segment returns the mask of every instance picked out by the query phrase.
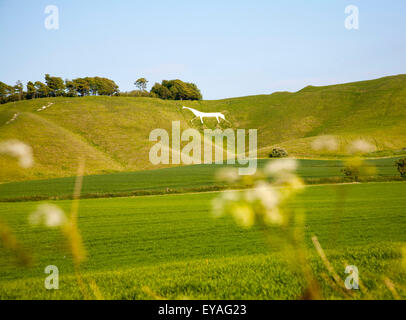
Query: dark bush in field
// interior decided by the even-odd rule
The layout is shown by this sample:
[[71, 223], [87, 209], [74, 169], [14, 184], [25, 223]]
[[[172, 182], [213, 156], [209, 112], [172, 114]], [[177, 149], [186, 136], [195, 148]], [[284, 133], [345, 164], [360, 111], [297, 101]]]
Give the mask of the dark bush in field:
[[395, 163], [400, 174], [403, 178], [406, 178], [406, 158], [404, 158], [396, 161]]
[[286, 157], [288, 156], [288, 152], [285, 149], [281, 148], [273, 148], [272, 152], [269, 155], [270, 158], [279, 158]]
[[348, 166], [340, 170], [346, 177], [352, 180], [357, 181], [360, 173], [360, 171], [359, 167], [355, 166]]

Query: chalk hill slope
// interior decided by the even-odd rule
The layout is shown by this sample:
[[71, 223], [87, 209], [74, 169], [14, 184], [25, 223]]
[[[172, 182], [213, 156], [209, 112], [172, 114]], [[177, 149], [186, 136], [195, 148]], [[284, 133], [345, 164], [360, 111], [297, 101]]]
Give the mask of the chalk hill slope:
[[[373, 80], [319, 87], [309, 86], [295, 93], [279, 92], [268, 95], [260, 95], [211, 101], [167, 101], [149, 98], [111, 97], [59, 98], [36, 99], [0, 105], [0, 140], [19, 139], [31, 145], [34, 151], [35, 167], [22, 170], [6, 156], [0, 156], [0, 182], [8, 181], [68, 176], [75, 174], [79, 157], [86, 159], [86, 174], [141, 170], [155, 168], [149, 161], [148, 154], [153, 143], [149, 142], [149, 133], [156, 128], [162, 128], [171, 133], [171, 121], [180, 120], [182, 129], [193, 127], [201, 131], [205, 128], [233, 128], [258, 129], [258, 142], [259, 156], [266, 156], [274, 146], [283, 146], [292, 155], [300, 157], [339, 156], [344, 154], [349, 141], [360, 138], [366, 139], [377, 146], [376, 156], [401, 153], [406, 146], [406, 74]], [[340, 142], [340, 149], [333, 153], [322, 154], [311, 149], [313, 139], [325, 135], [334, 135]], [[223, 122], [218, 126], [215, 119], [205, 120], [204, 126], [198, 121], [190, 122], [194, 115], [189, 111], [182, 109], [182, 104], [206, 112], [223, 112], [230, 123]], [[41, 111], [36, 111], [51, 102], [51, 106]], [[15, 121], [8, 122], [16, 115]]]

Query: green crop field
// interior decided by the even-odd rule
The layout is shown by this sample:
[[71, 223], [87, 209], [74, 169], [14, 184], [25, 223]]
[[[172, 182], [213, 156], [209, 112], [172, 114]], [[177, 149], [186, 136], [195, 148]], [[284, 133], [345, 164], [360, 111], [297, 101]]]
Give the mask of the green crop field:
[[[78, 225], [88, 253], [87, 259], [82, 266], [83, 275], [97, 284], [99, 292], [104, 298], [147, 299], [160, 297], [173, 298], [254, 299], [299, 298], [303, 289], [303, 280], [297, 272], [291, 268], [284, 257], [286, 253], [278, 240], [283, 231], [276, 229], [272, 231], [276, 241], [267, 242], [260, 228], [243, 229], [237, 226], [230, 217], [214, 218], [211, 213], [210, 203], [219, 193], [164, 195], [128, 198], [90, 199], [80, 201]], [[353, 298], [393, 298], [384, 281], [386, 276], [396, 283], [398, 294], [405, 297], [406, 276], [401, 266], [401, 246], [406, 240], [405, 228], [406, 224], [406, 182], [387, 182], [344, 185], [309, 186], [289, 206], [294, 210], [305, 209], [305, 246], [309, 252], [309, 262], [316, 277], [321, 279], [323, 293], [326, 298], [341, 298], [323, 280], [327, 272], [322, 262], [315, 252], [309, 237], [316, 235], [339, 275], [344, 279], [345, 264], [357, 265], [364, 287]], [[70, 254], [63, 244], [63, 238], [60, 231], [28, 224], [28, 216], [37, 206], [38, 202], [0, 203], [0, 218], [8, 223], [25, 247], [33, 252], [34, 264], [29, 268], [16, 268], [7, 253], [1, 250], [0, 283], [0, 298], [84, 298], [76, 285]], [[44, 288], [44, 267], [51, 264], [58, 266], [61, 278], [60, 290], [49, 291]], [[54, 201], [68, 213], [73, 202], [66, 200]]]
[[[230, 187], [224, 182], [219, 181], [216, 177], [216, 170], [227, 167], [227, 165], [195, 165], [161, 169], [88, 176], [84, 177], [82, 197], [88, 198], [163, 193], [175, 193], [224, 189]], [[50, 198], [71, 198], [75, 177], [42, 180], [37, 180], [0, 184], [0, 201], [11, 200], [17, 201], [24, 200], [38, 200]], [[343, 162], [339, 160], [316, 160], [304, 159], [299, 161], [298, 173], [307, 183], [316, 183], [344, 181], [342, 172]], [[382, 159], [365, 160], [365, 166], [376, 168], [375, 178], [395, 179], [400, 177], [395, 166], [395, 161], [400, 158], [386, 158]], [[271, 160], [258, 159], [258, 168], [262, 168]]]

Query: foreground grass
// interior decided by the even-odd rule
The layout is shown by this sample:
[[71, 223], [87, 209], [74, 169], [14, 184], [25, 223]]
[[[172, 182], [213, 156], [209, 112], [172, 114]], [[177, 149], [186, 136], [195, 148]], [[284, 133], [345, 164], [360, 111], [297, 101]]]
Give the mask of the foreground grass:
[[[173, 298], [242, 298], [246, 299], [299, 298], [303, 288], [302, 276], [289, 266], [280, 240], [283, 235], [282, 231], [273, 230], [274, 240], [268, 243], [259, 229], [241, 229], [228, 217], [214, 219], [209, 212], [210, 202], [216, 193], [123, 198], [82, 200], [80, 204], [79, 225], [89, 257], [82, 267], [85, 277], [92, 278], [98, 285], [104, 297], [132, 299], [164, 297]], [[397, 286], [398, 293], [404, 297], [405, 276], [400, 265], [400, 245], [406, 242], [405, 228], [406, 224], [406, 183], [391, 182], [354, 185], [311, 186], [290, 206], [297, 209], [302, 208], [306, 209], [305, 244], [311, 254], [310, 262], [317, 276], [324, 280], [326, 272], [320, 261], [315, 255], [310, 239], [310, 235], [316, 235], [339, 274], [344, 277], [344, 266], [350, 264], [357, 265], [366, 289], [356, 294], [355, 298], [393, 298], [381, 279], [388, 276]], [[10, 255], [2, 250], [0, 256], [0, 298], [82, 298], [74, 280], [72, 263], [59, 231], [29, 226], [27, 222], [28, 214], [38, 206], [35, 202], [0, 203], [0, 218], [8, 223], [28, 251], [33, 253], [34, 263], [31, 268], [16, 268]], [[61, 277], [61, 291], [49, 292], [43, 288], [44, 268], [49, 264], [58, 265]], [[324, 282], [322, 286], [325, 298], [340, 298]], [[71, 201], [56, 201], [66, 212], [70, 207]]]
[[[82, 198], [91, 198], [156, 194], [177, 193], [220, 190], [228, 188], [231, 186], [215, 178], [216, 170], [227, 165], [197, 165], [133, 172], [98, 175], [85, 176], [82, 194]], [[53, 179], [28, 181], [0, 184], [0, 201], [20, 201], [54, 199], [71, 199], [75, 177]], [[342, 175], [343, 162], [339, 160], [317, 160], [301, 159], [299, 163], [298, 173], [308, 184], [349, 182]], [[386, 180], [401, 179], [394, 164], [398, 158], [366, 159], [366, 165], [377, 168], [374, 176], [360, 177], [365, 180]], [[258, 159], [258, 167], [262, 169], [270, 159]], [[243, 184], [235, 187], [244, 188]]]
[[[86, 298], [121, 299], [241, 299], [297, 299], [304, 298], [305, 283], [300, 272], [295, 271], [295, 266], [290, 265], [282, 254], [275, 253], [210, 259], [203, 259], [161, 264], [156, 266], [125, 268], [99, 272], [87, 272], [82, 276], [86, 281], [97, 283], [97, 295], [88, 287], [84, 294], [78, 289], [76, 278], [72, 275], [61, 274], [59, 290], [45, 290], [42, 278], [31, 278], [5, 282], [0, 288], [0, 299], [82, 299]], [[406, 274], [402, 268], [398, 245], [392, 243], [392, 246], [377, 246], [355, 247], [348, 251], [326, 250], [330, 261], [343, 281], [348, 275], [344, 271], [350, 257], [352, 264], [358, 266], [362, 282], [359, 290], [346, 291], [346, 295], [332, 289], [327, 279], [331, 277], [319, 257], [310, 252], [309, 262], [320, 284], [323, 296], [329, 299], [392, 299], [401, 297], [406, 298]], [[396, 283], [396, 295], [385, 284], [385, 278]]]

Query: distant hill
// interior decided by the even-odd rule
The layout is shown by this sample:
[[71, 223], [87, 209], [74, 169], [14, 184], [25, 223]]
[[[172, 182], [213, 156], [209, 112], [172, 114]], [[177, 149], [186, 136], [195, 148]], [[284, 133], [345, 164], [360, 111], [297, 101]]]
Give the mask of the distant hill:
[[[171, 132], [171, 121], [180, 119], [183, 130], [190, 127], [199, 129], [216, 127], [216, 119], [205, 120], [204, 128], [197, 120], [191, 124], [192, 112], [181, 109], [182, 104], [203, 111], [216, 111], [224, 113], [230, 124], [222, 123], [220, 128], [258, 128], [258, 140], [259, 156], [267, 156], [274, 146], [284, 147], [292, 155], [300, 157], [339, 156], [344, 154], [346, 143], [354, 139], [363, 138], [376, 145], [378, 151], [375, 155], [391, 155], [406, 147], [406, 74], [373, 80], [319, 87], [309, 86], [295, 93], [286, 92], [210, 101], [167, 101], [149, 98], [115, 97], [55, 98], [34, 99], [0, 105], [0, 140], [13, 138], [21, 140], [33, 146], [36, 163], [32, 169], [21, 169], [6, 156], [0, 156], [0, 181], [35, 179], [75, 175], [78, 158], [86, 157], [86, 174], [96, 174], [118, 171], [131, 171], [155, 168], [148, 160], [149, 149], [154, 144], [148, 141], [150, 131], [161, 127]], [[328, 154], [321, 154], [311, 149], [311, 142], [321, 135], [335, 135], [341, 143], [339, 151]], [[51, 106], [41, 111], [36, 111], [51, 102]], [[8, 121], [18, 114], [13, 122]]]

